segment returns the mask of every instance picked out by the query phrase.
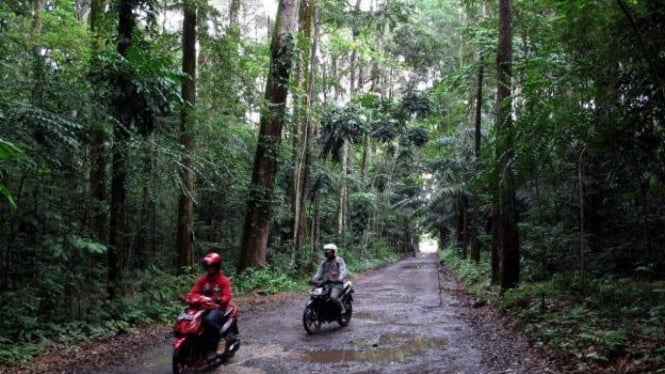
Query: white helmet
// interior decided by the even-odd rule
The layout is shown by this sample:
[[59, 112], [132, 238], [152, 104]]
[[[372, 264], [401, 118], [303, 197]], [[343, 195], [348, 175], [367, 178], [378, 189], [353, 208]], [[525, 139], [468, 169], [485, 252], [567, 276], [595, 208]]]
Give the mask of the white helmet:
[[329, 244], [325, 244], [323, 248], [325, 252], [327, 252], [331, 250], [332, 250], [335, 254], [337, 250], [337, 246], [333, 243], [327, 243]]

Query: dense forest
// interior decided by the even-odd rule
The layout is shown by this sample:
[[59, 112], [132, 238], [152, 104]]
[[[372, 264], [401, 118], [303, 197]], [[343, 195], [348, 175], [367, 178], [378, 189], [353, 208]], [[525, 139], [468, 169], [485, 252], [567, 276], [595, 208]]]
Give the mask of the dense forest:
[[258, 0], [2, 0], [0, 8], [0, 248], [0, 362], [10, 364], [26, 360], [50, 344], [104, 336], [173, 318], [173, 297], [189, 288], [202, 255], [213, 249], [222, 255], [237, 292], [259, 288], [271, 292], [298, 286], [321, 258], [322, 244], [335, 241], [354, 272], [412, 253], [422, 238], [438, 239], [442, 261], [456, 268], [469, 286], [514, 319], [536, 347], [578, 363], [578, 371], [600, 366], [622, 372], [645, 372], [665, 365], [665, 1], [611, 0], [281, 0], [274, 10]]

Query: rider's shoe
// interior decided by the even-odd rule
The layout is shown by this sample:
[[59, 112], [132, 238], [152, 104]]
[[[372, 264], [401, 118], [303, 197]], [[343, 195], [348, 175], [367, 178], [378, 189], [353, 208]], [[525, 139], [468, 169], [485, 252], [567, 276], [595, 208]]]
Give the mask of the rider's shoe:
[[236, 337], [235, 337], [230, 341], [228, 343], [228, 348], [229, 352], [233, 352], [237, 351], [240, 345], [240, 339], [239, 339]]
[[206, 355], [206, 359], [208, 362], [212, 362], [216, 360], [218, 356], [215, 350], [209, 350]]

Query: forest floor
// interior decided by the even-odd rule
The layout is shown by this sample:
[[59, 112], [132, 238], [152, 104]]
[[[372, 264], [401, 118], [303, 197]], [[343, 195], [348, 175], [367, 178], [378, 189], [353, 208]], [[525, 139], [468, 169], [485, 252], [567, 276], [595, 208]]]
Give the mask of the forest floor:
[[[318, 334], [308, 336], [302, 327], [302, 310], [308, 298], [307, 292], [292, 292], [273, 295], [247, 295], [234, 299], [240, 311], [241, 348], [229, 364], [218, 369], [215, 373], [328, 373], [493, 373], [563, 373], [559, 366], [535, 352], [520, 333], [513, 331], [490, 306], [477, 303], [475, 296], [467, 292], [450, 271], [440, 265], [434, 254], [419, 254], [382, 268], [360, 274], [353, 279], [355, 291], [352, 320], [347, 327], [339, 328], [336, 323], [324, 325]], [[117, 374], [170, 373], [171, 326], [154, 326], [135, 333], [83, 344], [70, 351], [47, 352], [36, 357], [28, 366], [0, 368], [0, 373]]]

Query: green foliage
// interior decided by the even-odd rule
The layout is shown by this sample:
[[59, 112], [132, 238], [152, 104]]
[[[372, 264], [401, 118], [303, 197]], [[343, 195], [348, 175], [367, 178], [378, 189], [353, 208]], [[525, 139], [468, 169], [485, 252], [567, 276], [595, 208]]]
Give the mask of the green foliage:
[[403, 113], [409, 115], [413, 114], [421, 118], [422, 118], [433, 112], [432, 105], [428, 97], [421, 92], [413, 91], [407, 91], [402, 98], [400, 108]]
[[584, 299], [579, 299], [575, 293], [571, 293], [571, 284], [556, 276], [549, 282], [531, 284], [506, 292], [500, 302], [503, 311], [517, 318], [534, 345], [554, 350], [553, 354], [563, 354], [589, 361], [591, 365], [612, 365], [628, 351], [633, 351], [637, 346], [649, 358], [647, 366], [662, 359], [662, 354], [658, 352], [658, 347], [665, 338], [665, 334], [662, 330], [652, 329], [653, 323], [661, 323], [663, 316], [662, 300], [655, 291], [659, 285], [624, 280], [594, 279], [587, 291], [589, 295]]
[[[173, 317], [182, 307], [176, 300], [176, 296], [189, 289], [193, 281], [191, 277], [175, 277], [151, 265], [145, 270], [137, 272], [125, 280], [126, 297], [109, 304], [103, 300], [99, 291], [104, 289], [104, 282], [97, 282], [91, 285], [77, 285], [84, 293], [72, 298], [64, 287], [56, 282], [60, 281], [58, 274], [52, 270], [44, 272], [38, 284], [26, 287], [20, 292], [3, 295], [4, 304], [0, 307], [0, 311], [4, 317], [0, 323], [0, 364], [14, 364], [28, 361], [30, 357], [48, 346], [68, 347], [82, 341], [89, 341], [132, 331], [142, 326], [159, 323], [171, 322]], [[78, 318], [66, 319], [61, 316], [64, 309]], [[96, 295], [97, 304], [90, 303], [91, 299], [90, 295]]]
[[575, 366], [576, 359], [585, 362], [586, 370], [600, 371], [602, 367], [610, 367], [617, 364], [629, 352], [641, 352], [645, 359], [638, 362], [636, 367], [648, 368], [657, 367], [663, 362], [664, 356], [661, 347], [665, 339], [665, 332], [660, 328], [665, 320], [665, 310], [663, 302], [662, 282], [648, 282], [608, 277], [587, 280], [586, 297], [581, 297], [578, 291], [580, 287], [579, 278], [558, 272], [547, 281], [535, 283], [524, 283], [519, 288], [511, 289], [500, 295], [488, 287], [489, 271], [488, 260], [483, 258], [478, 266], [470, 260], [460, 258], [457, 251], [448, 249], [438, 253], [445, 265], [453, 269], [470, 289], [478, 293], [479, 297], [488, 298], [499, 307], [502, 312], [515, 319], [534, 345], [550, 356], [566, 357], [564, 366]]
[[0, 160], [5, 161], [12, 158], [22, 154], [22, 152], [19, 147], [12, 143], [4, 140], [0, 138]]
[[321, 135], [323, 139], [322, 155], [325, 159], [329, 153], [333, 160], [339, 162], [341, 159], [341, 150], [344, 142], [358, 143], [364, 140], [364, 137], [368, 130], [368, 126], [366, 116], [362, 108], [351, 103], [342, 109], [334, 107], [329, 108], [324, 114], [322, 121], [322, 131]]
[[410, 143], [417, 147], [421, 147], [425, 145], [429, 139], [428, 130], [424, 128], [420, 127], [418, 128], [414, 128], [409, 131], [407, 137]]
[[460, 258], [458, 251], [453, 248], [447, 248], [437, 252], [439, 257], [444, 263], [447, 266], [454, 270], [465, 284], [472, 290], [480, 290], [488, 286], [490, 267], [488, 256], [482, 256], [479, 264], [467, 259]]
[[28, 362], [32, 357], [42, 349], [41, 344], [17, 344], [11, 340], [0, 336], [0, 364], [15, 365]]
[[365, 231], [369, 229], [370, 220], [376, 209], [376, 196], [371, 193], [365, 193], [355, 192], [349, 198], [351, 206], [351, 210], [349, 219], [353, 234], [356, 239], [360, 239]]
[[383, 240], [379, 239], [380, 240], [373, 241], [370, 247], [361, 253], [354, 249], [347, 249], [346, 251], [342, 251], [341, 254], [345, 260], [350, 274], [361, 272], [365, 270], [372, 269], [382, 265], [396, 261], [399, 257], [391, 246]]
[[271, 294], [281, 291], [296, 290], [302, 289], [302, 285], [292, 278], [286, 269], [254, 268], [250, 268], [237, 275], [231, 276], [234, 289], [241, 293], [250, 291], [257, 290]]
[[[5, 161], [22, 154], [22, 151], [15, 145], [0, 138], [0, 161]], [[9, 190], [5, 186], [0, 183], [0, 194], [3, 196], [13, 209], [16, 209], [16, 204]], [[3, 170], [0, 167], [0, 177], [2, 177]], [[2, 113], [0, 110], [0, 119], [2, 119]]]
[[363, 104], [364, 105], [372, 110], [371, 119], [371, 133], [373, 138], [382, 143], [389, 143], [398, 138], [405, 131], [404, 124], [399, 115], [399, 110], [398, 103], [392, 100], [383, 99], [379, 100], [375, 100], [371, 103]]

